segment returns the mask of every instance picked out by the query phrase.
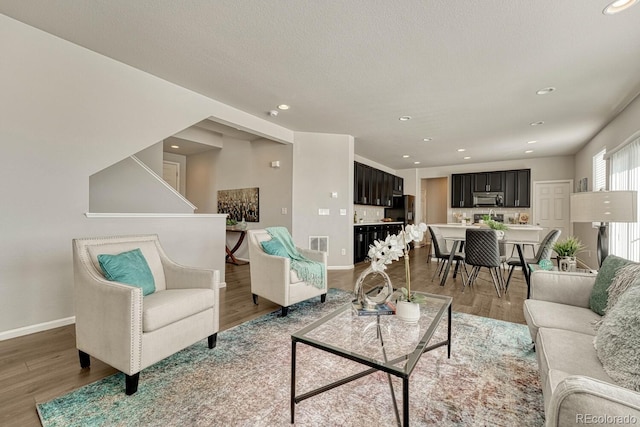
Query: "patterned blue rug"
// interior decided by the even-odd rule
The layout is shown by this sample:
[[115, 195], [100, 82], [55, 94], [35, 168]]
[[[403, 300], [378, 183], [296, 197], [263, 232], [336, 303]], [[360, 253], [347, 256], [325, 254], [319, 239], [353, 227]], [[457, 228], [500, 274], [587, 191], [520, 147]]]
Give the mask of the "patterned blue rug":
[[[277, 311], [218, 334], [217, 348], [209, 350], [204, 340], [141, 372], [138, 392], [131, 396], [124, 395], [124, 378], [122, 374], [114, 375], [37, 406], [43, 426], [289, 426], [291, 334], [351, 299], [351, 293], [331, 289], [324, 305], [316, 299], [292, 306], [288, 318], [278, 318]], [[535, 357], [531, 348], [529, 334], [525, 326], [466, 314], [453, 313], [453, 351], [451, 359], [446, 358], [446, 347], [442, 347], [422, 356], [410, 380], [411, 425], [482, 426], [540, 426], [544, 424], [543, 403]], [[388, 426], [396, 424], [386, 374], [375, 373], [304, 401], [296, 406], [296, 426]], [[300, 344], [297, 351], [298, 391], [303, 392], [362, 370], [363, 366]], [[401, 396], [401, 382], [393, 377], [397, 395]], [[445, 334], [444, 326], [438, 333]]]

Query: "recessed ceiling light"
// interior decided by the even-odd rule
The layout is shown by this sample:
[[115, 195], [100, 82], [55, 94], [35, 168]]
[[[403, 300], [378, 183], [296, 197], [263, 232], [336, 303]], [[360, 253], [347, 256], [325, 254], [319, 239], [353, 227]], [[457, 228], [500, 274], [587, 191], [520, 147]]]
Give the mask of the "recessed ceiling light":
[[277, 108], [281, 110], [287, 110], [291, 107], [289, 105], [285, 104], [279, 104]]
[[175, 149], [179, 149], [180, 147], [177, 145], [171, 145], [171, 148]]
[[404, 154], [406, 155], [401, 156], [404, 158], [408, 158], [411, 156]]
[[533, 122], [529, 124], [532, 126], [538, 126], [544, 124], [544, 121], [536, 121], [538, 122]]
[[603, 14], [607, 15], [611, 15], [616, 14], [625, 10], [636, 4], [639, 0], [616, 0], [611, 3], [603, 10]]
[[402, 121], [407, 121], [411, 119], [413, 117], [409, 116], [403, 116], [399, 117], [399, 120]]
[[463, 148], [462, 148], [457, 149], [458, 152], [463, 152], [467, 150]]
[[554, 87], [548, 87], [541, 89], [536, 92], [539, 95], [545, 95], [555, 91], [557, 89]]
[[419, 161], [415, 161], [414, 164], [418, 165], [418, 164], [422, 163]]
[[535, 140], [530, 140], [532, 141], [528, 141], [527, 144], [534, 144], [538, 142]]
[[433, 140], [432, 138], [428, 137], [426, 138], [424, 138], [423, 141], [425, 142], [429, 142]]
[[470, 156], [466, 156], [462, 159], [467, 160], [471, 159], [471, 157]]
[[526, 150], [525, 152], [526, 154], [533, 153], [533, 150]]

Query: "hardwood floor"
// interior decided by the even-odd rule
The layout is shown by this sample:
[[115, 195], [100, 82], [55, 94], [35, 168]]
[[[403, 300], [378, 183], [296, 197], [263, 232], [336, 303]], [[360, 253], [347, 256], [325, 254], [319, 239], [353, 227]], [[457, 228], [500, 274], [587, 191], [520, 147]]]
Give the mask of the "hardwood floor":
[[[75, 327], [72, 325], [0, 342], [0, 426], [39, 426], [40, 422], [35, 409], [36, 402], [46, 401], [114, 373], [114, 369], [93, 358], [91, 368], [87, 370], [80, 369], [75, 343]], [[453, 310], [518, 323], [524, 323], [522, 306], [526, 295], [526, 287], [521, 272], [513, 275], [508, 294], [498, 299], [487, 272], [480, 276], [489, 280], [479, 280], [473, 288], [467, 288], [462, 293], [462, 280], [459, 275], [455, 280], [450, 275], [444, 287], [439, 286], [439, 281], [430, 281], [437, 265], [435, 261], [427, 262], [427, 248], [418, 248], [411, 251], [411, 265], [412, 289], [453, 296]], [[227, 263], [226, 270], [227, 287], [220, 291], [221, 306], [220, 325], [223, 330], [278, 309], [276, 305], [261, 298], [257, 306], [253, 304], [250, 292], [250, 265], [236, 266]], [[361, 263], [351, 270], [329, 270], [329, 287], [352, 291], [356, 279], [369, 263]], [[395, 285], [404, 285], [404, 262], [395, 262], [386, 270]]]

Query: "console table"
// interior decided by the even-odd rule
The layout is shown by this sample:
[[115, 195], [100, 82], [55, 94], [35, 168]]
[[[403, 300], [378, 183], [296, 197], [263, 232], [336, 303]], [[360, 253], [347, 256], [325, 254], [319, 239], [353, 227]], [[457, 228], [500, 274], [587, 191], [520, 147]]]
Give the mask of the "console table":
[[239, 237], [235, 245], [230, 249], [228, 245], [225, 243], [226, 258], [225, 259], [227, 263], [231, 263], [235, 265], [243, 265], [249, 263], [246, 261], [242, 261], [237, 259], [234, 254], [239, 248], [243, 242], [246, 235], [246, 230], [243, 230], [231, 228], [227, 228], [227, 232], [239, 233]]

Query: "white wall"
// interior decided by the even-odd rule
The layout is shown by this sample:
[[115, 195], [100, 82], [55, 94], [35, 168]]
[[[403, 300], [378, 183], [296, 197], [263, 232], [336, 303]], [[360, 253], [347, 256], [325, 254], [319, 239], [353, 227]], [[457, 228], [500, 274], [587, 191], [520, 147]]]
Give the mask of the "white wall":
[[[126, 227], [109, 226], [83, 217], [89, 209], [89, 176], [208, 117], [278, 140], [293, 142], [293, 132], [267, 121], [240, 111], [8, 18], [0, 14], [0, 94], [0, 141], [6, 161], [1, 173], [0, 198], [2, 202], [0, 228], [0, 333], [73, 317], [71, 238], [134, 231]], [[215, 265], [224, 271], [224, 252], [218, 249], [220, 237], [204, 235], [195, 231], [182, 232], [183, 228], [174, 223], [153, 223], [148, 225], [142, 221], [139, 229], [159, 233], [162, 240], [181, 241], [206, 253], [219, 254], [219, 258], [209, 260], [207, 266]], [[188, 264], [191, 260], [180, 256], [182, 248], [177, 245], [170, 252]]]
[[137, 158], [143, 162], [152, 170], [158, 175], [162, 177], [163, 175], [163, 144], [161, 141], [142, 150], [135, 154]]
[[[346, 135], [323, 134], [296, 132], [293, 157], [294, 161], [293, 178], [293, 238], [300, 247], [308, 247], [309, 236], [329, 236], [329, 244], [328, 265], [334, 268], [350, 268], [353, 264], [353, 176], [354, 170], [353, 137]], [[331, 215], [325, 216], [318, 215], [318, 209], [329, 209]], [[331, 192], [337, 192], [338, 198], [331, 198]], [[340, 209], [345, 209], [346, 215], [339, 215]], [[342, 256], [342, 249], [346, 251]]]
[[[575, 167], [574, 182], [582, 178], [588, 177], [589, 191], [592, 191], [593, 178], [592, 161], [593, 156], [604, 148], [610, 150], [616, 147], [640, 130], [640, 98], [636, 98], [613, 120], [605, 127], [575, 155]], [[588, 223], [574, 223], [574, 234], [587, 246], [587, 251], [580, 253], [579, 258], [592, 268], [598, 268], [596, 249], [597, 245], [597, 230]]]
[[129, 157], [91, 176], [90, 183], [89, 212], [129, 213], [194, 213], [194, 206], [189, 202], [154, 172], [140, 164], [134, 157]]
[[186, 196], [197, 208], [196, 213], [217, 213], [216, 190], [216, 160], [221, 150], [214, 149], [205, 152], [188, 156], [186, 163], [186, 172], [184, 175], [186, 179]]

